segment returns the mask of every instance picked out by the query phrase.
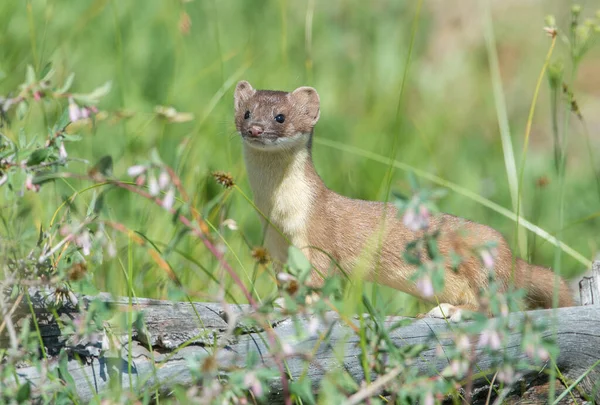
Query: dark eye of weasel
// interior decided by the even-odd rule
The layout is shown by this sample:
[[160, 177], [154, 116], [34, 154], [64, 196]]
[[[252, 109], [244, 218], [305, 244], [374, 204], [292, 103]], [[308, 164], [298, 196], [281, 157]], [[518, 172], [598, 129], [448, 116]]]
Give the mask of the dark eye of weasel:
[[244, 115], [244, 119], [249, 119], [250, 117], [250, 111], [247, 110]]
[[283, 123], [285, 120], [285, 116], [282, 114], [277, 114], [279, 115], [275, 116], [275, 120], [279, 123]]

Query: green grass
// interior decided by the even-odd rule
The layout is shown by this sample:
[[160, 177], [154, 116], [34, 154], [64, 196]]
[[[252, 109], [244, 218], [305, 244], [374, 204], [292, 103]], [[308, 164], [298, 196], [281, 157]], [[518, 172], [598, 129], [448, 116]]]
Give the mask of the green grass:
[[[232, 89], [238, 79], [247, 79], [257, 88], [290, 90], [308, 84], [319, 90], [323, 109], [314, 136], [326, 142], [339, 142], [366, 153], [380, 154], [444, 179], [512, 211], [516, 200], [510, 189], [498, 120], [509, 130], [517, 168], [524, 161], [521, 189], [521, 215], [552, 235], [560, 230], [561, 240], [589, 260], [599, 251], [600, 202], [594, 172], [600, 162], [591, 162], [588, 143], [597, 148], [598, 121], [589, 113], [600, 96], [600, 85], [583, 74], [572, 89], [587, 119], [590, 138], [575, 117], [571, 121], [564, 187], [564, 227], [559, 217], [560, 181], [555, 173], [548, 82], [544, 79], [536, 106], [526, 158], [522, 156], [526, 123], [536, 83], [551, 41], [542, 30], [544, 14], [556, 14], [560, 28], [568, 27], [568, 5], [553, 1], [522, 6], [516, 1], [492, 10], [494, 48], [498, 51], [498, 73], [490, 69], [484, 33], [484, 9], [423, 2], [400, 110], [401, 120], [395, 117], [417, 2], [379, 1], [372, 3], [356, 1], [195, 1], [183, 4], [176, 1], [29, 1], [0, 3], [0, 94], [6, 94], [22, 82], [27, 64], [32, 64], [38, 72], [50, 60], [56, 69], [59, 83], [72, 71], [76, 73], [73, 91], [86, 92], [112, 79], [113, 89], [100, 106], [103, 111], [132, 113], [131, 118], [99, 121], [95, 129], [81, 128], [84, 140], [69, 149], [70, 155], [94, 161], [109, 153], [115, 160], [115, 174], [125, 179], [127, 167], [147, 159], [153, 147], [178, 172], [195, 205], [217, 228], [224, 218], [234, 218], [251, 245], [261, 245], [262, 237], [258, 216], [239, 192], [223, 192], [208, 174], [214, 170], [230, 171], [242, 189], [250, 194], [241, 155], [241, 145], [233, 124]], [[144, 249], [135, 248], [125, 236], [116, 234], [119, 256], [91, 266], [98, 288], [120, 294], [164, 298], [175, 288]], [[316, 142], [314, 153], [315, 165], [328, 186], [340, 193], [357, 198], [385, 200], [387, 165]], [[108, 194], [109, 218], [123, 223], [160, 246], [167, 245], [177, 232], [168, 214], [141, 198], [118, 189]], [[211, 272], [241, 301], [242, 296], [228, 277], [222, 277], [217, 262], [199, 242], [187, 236], [166, 259], [189, 290], [216, 295], [219, 285], [204, 272]], [[90, 185], [72, 179], [42, 188], [40, 195], [26, 194], [28, 213], [11, 216], [15, 238], [35, 240], [40, 225], [47, 227], [64, 198]], [[515, 245], [515, 222], [461, 193], [450, 192], [441, 202], [441, 210], [495, 227]], [[249, 248], [239, 232], [220, 229], [228, 247], [228, 260], [248, 285], [254, 268]], [[554, 265], [554, 246], [526, 231], [529, 258], [542, 265]], [[43, 114], [52, 123], [58, 113], [52, 104], [44, 110], [35, 105], [23, 121], [28, 135], [44, 137]], [[191, 123], [171, 124], [154, 116], [156, 105], [171, 105], [196, 116]], [[413, 300], [384, 288], [384, 298], [376, 303], [390, 312], [406, 312]], [[561, 272], [571, 276], [586, 270], [580, 262], [563, 253]], [[275, 287], [267, 272], [259, 270], [256, 287], [261, 297]], [[393, 171], [392, 190], [409, 191], [405, 171]], [[581, 63], [580, 71], [589, 72], [600, 66], [598, 48]], [[78, 194], [74, 204], [82, 216], [91, 199], [92, 190]], [[185, 10], [193, 23], [188, 36], [180, 31], [180, 17]], [[17, 123], [3, 129], [8, 137], [16, 138]], [[554, 57], [566, 57], [566, 48], [559, 42]], [[539, 189], [535, 181], [545, 175], [551, 183]], [[86, 171], [85, 164], [71, 163], [70, 171]], [[500, 83], [506, 105], [493, 90]], [[129, 291], [124, 274], [129, 274], [134, 291]], [[0, 207], [6, 192], [0, 188]]]

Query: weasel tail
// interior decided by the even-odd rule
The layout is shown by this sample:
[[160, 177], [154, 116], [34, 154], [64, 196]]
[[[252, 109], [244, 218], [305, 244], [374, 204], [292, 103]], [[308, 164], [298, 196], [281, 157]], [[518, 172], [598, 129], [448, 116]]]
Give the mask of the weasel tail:
[[[515, 285], [520, 288], [524, 288], [527, 293], [526, 300], [527, 298], [530, 307], [552, 308], [553, 304], [553, 299], [555, 287], [555, 276], [551, 270], [543, 267], [530, 264], [521, 259], [516, 259], [516, 270]], [[568, 285], [562, 278], [557, 281], [559, 285], [558, 294], [558, 307], [573, 306], [574, 302], [572, 292]]]
[[[276, 265], [287, 260], [288, 245], [292, 244], [302, 249], [316, 270], [311, 277], [311, 282], [317, 284], [338, 265], [349, 274], [359, 268], [366, 280], [376, 282], [433, 302], [438, 301], [442, 304], [430, 311], [429, 316], [448, 317], [455, 322], [461, 319], [461, 310], [474, 311], [478, 309], [480, 291], [489, 288], [490, 270], [483, 265], [476, 250], [487, 244], [493, 244], [497, 253], [494, 259], [493, 274], [501, 289], [514, 285], [527, 291], [526, 303], [530, 307], [552, 307], [555, 276], [551, 271], [514, 258], [509, 246], [500, 233], [490, 227], [448, 214], [433, 215], [429, 221], [429, 231], [438, 233], [438, 248], [444, 259], [445, 288], [433, 297], [424, 295], [416, 286], [413, 277], [417, 268], [404, 260], [403, 252], [409, 244], [422, 236], [422, 232], [409, 229], [398, 216], [398, 210], [394, 205], [346, 198], [327, 188], [314, 168], [311, 151], [313, 130], [320, 116], [320, 100], [316, 90], [309, 87], [301, 87], [291, 92], [264, 90], [256, 90], [245, 80], [237, 84], [234, 97], [236, 127], [243, 141], [245, 163], [256, 206], [270, 220], [266, 230], [266, 246]], [[568, 306], [574, 304], [565, 280], [559, 278], [559, 306]], [[456, 269], [453, 264], [457, 253], [462, 260]]]

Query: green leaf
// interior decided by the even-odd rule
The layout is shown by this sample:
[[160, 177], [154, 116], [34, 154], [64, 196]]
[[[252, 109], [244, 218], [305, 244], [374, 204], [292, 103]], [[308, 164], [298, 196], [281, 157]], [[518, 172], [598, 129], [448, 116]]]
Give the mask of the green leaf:
[[39, 76], [41, 80], [46, 81], [50, 80], [54, 74], [56, 72], [55, 71], [52, 67], [52, 62], [51, 62], [46, 63], [46, 64], [41, 71], [40, 76]]
[[46, 160], [49, 156], [50, 154], [50, 150], [45, 148], [41, 149], [37, 149], [32, 153], [27, 161], [27, 166], [31, 167], [39, 164]]
[[98, 198], [95, 202], [93, 209], [94, 214], [99, 214], [102, 210], [104, 206], [104, 200], [105, 192], [102, 192]]
[[54, 132], [62, 132], [69, 125], [70, 121], [69, 113], [68, 108], [65, 108], [62, 113], [55, 125], [54, 128]]
[[32, 180], [32, 184], [40, 185], [47, 182], [53, 181], [56, 179], [61, 177], [61, 173], [45, 173], [43, 174], [35, 175]]
[[97, 88], [90, 93], [86, 94], [73, 94], [73, 98], [83, 104], [91, 104], [93, 105], [98, 103], [102, 97], [104, 97], [110, 91], [112, 84], [110, 80], [103, 85]]
[[79, 141], [83, 138], [79, 135], [73, 134], [68, 134], [64, 133], [61, 135], [64, 141], [67, 141], [72, 142]]
[[23, 120], [23, 119], [27, 113], [28, 109], [28, 103], [25, 101], [21, 101], [17, 106], [16, 112], [18, 120]]
[[28, 85], [32, 85], [36, 80], [35, 70], [34, 70], [33, 66], [29, 65], [28, 64], [26, 71], [26, 84]]
[[402, 319], [396, 322], [389, 327], [389, 331], [390, 333], [395, 330], [412, 324], [415, 321], [411, 318], [405, 318], [407, 319]]
[[101, 157], [94, 167], [95, 170], [106, 176], [110, 176], [112, 175], [113, 167], [113, 160], [111, 156], [110, 155], [106, 155], [102, 157]]
[[247, 352], [246, 359], [246, 369], [249, 370], [253, 368], [257, 365], [259, 360], [257, 352], [253, 350], [251, 350]]
[[431, 193], [431, 199], [437, 200], [442, 198], [446, 196], [448, 194], [448, 190], [444, 188], [436, 188], [438, 189], [434, 189]]
[[186, 234], [190, 232], [190, 229], [186, 227], [182, 227], [177, 233], [174, 237], [172, 237], [167, 246], [163, 251], [163, 255], [166, 256], [168, 255], [175, 250], [177, 246]]
[[311, 271], [311, 264], [302, 251], [298, 248], [292, 245], [288, 249], [288, 264], [292, 270], [296, 270], [298, 275]]
[[71, 73], [67, 78], [64, 83], [62, 87], [59, 89], [57, 91], [58, 94], [62, 94], [67, 92], [69, 90], [73, 83], [75, 75], [74, 73]]
[[423, 344], [414, 344], [416, 345], [411, 345], [405, 346], [405, 356], [409, 358], [414, 358], [420, 355], [423, 351], [427, 349], [427, 346]]
[[445, 273], [443, 269], [443, 265], [438, 265], [438, 267], [436, 271], [434, 271], [431, 278], [434, 291], [443, 291], [445, 283]]
[[427, 246], [428, 254], [431, 259], [434, 259], [440, 256], [440, 253], [436, 237], [432, 237], [427, 239]]
[[18, 140], [18, 147], [22, 149], [26, 147], [27, 143], [27, 136], [23, 127], [19, 129]]
[[403, 253], [403, 257], [405, 261], [409, 264], [413, 265], [417, 265], [421, 264], [421, 259], [418, 253], [417, 249], [413, 248], [414, 249], [410, 249], [407, 247], [405, 251]]
[[103, 97], [109, 93], [112, 86], [112, 81], [105, 82], [106, 83], [92, 91], [92, 92], [88, 94], [88, 97], [99, 100], [102, 96]]
[[75, 382], [69, 372], [68, 367], [68, 356], [65, 349], [61, 349], [59, 356], [59, 374], [60, 378], [66, 382], [72, 389], [75, 388]]
[[160, 166], [163, 164], [158, 151], [156, 148], [153, 148], [150, 153], [150, 159], [152, 163]]
[[94, 214], [96, 205], [97, 203], [98, 196], [96, 190], [94, 190], [92, 194], [92, 197], [87, 209], [86, 216], [89, 217], [93, 214]]
[[413, 192], [417, 192], [420, 188], [418, 179], [413, 171], [409, 171], [407, 175], [411, 189]]
[[100, 290], [87, 278], [85, 278], [77, 282], [73, 283], [77, 285], [77, 289], [83, 294], [92, 296], [96, 295], [100, 293]]
[[395, 199], [399, 200], [404, 203], [408, 202], [410, 200], [410, 196], [398, 191], [392, 191], [392, 194]]
[[453, 250], [450, 253], [450, 264], [453, 271], [457, 272], [460, 265], [462, 264], [463, 260], [462, 256], [457, 253]]
[[31, 387], [29, 382], [27, 380], [27, 382], [21, 385], [18, 390], [16, 395], [16, 399], [17, 403], [24, 403], [30, 399], [31, 391]]
[[301, 378], [303, 379], [292, 381], [290, 384], [290, 392], [300, 397], [304, 401], [309, 404], [315, 404], [315, 399], [313, 394], [310, 380], [307, 378]]

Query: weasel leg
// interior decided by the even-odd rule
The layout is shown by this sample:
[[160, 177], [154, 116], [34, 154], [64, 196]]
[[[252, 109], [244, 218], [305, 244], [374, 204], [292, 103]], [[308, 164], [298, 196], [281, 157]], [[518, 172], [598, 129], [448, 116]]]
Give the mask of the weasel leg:
[[418, 316], [420, 318], [426, 317], [430, 318], [447, 319], [452, 322], [459, 322], [468, 316], [470, 312], [476, 311], [476, 308], [470, 305], [463, 305], [455, 306], [448, 303], [442, 303], [435, 307], [426, 314]]

